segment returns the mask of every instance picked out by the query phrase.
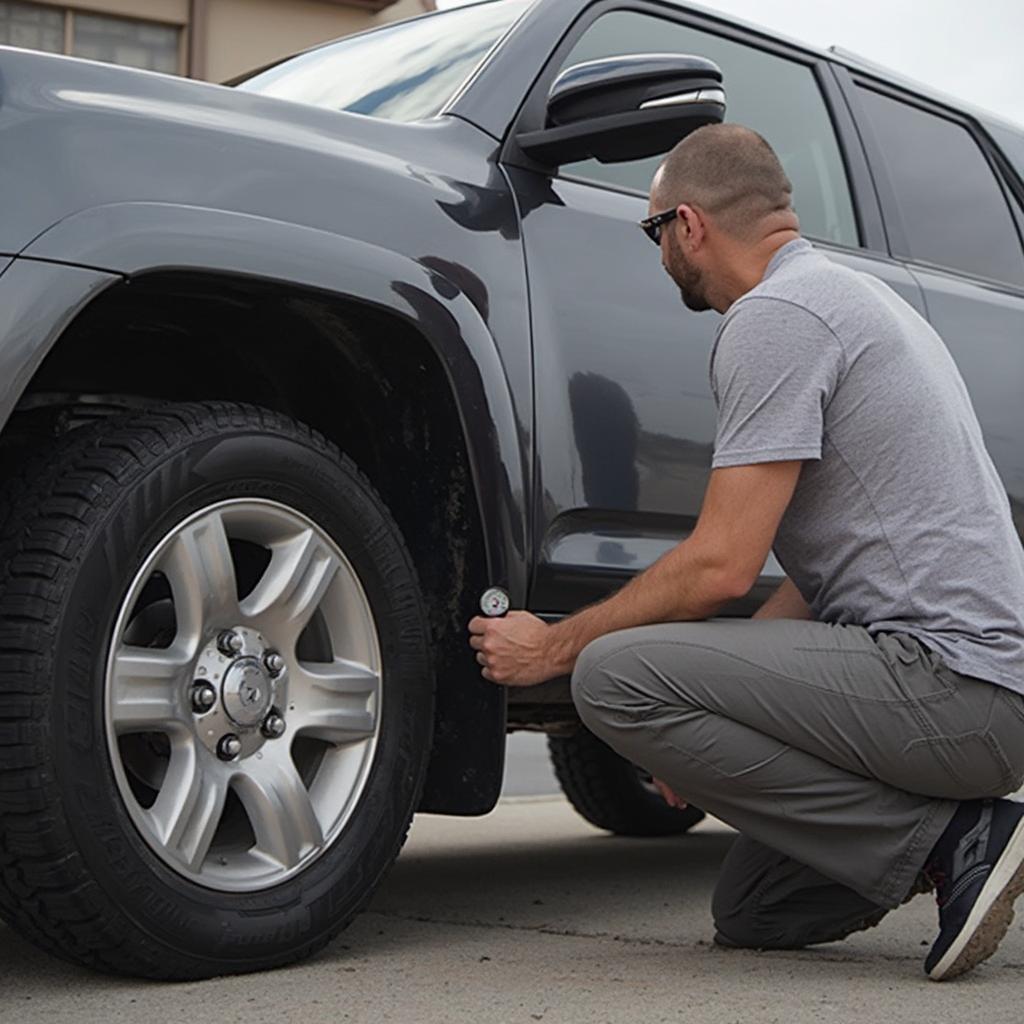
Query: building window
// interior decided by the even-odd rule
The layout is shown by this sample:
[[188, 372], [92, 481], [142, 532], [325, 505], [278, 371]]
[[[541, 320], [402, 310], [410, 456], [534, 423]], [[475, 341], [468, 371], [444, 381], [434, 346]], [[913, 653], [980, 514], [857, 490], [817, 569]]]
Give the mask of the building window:
[[33, 3], [26, 0], [0, 0], [0, 43], [14, 46], [72, 55], [89, 59], [174, 74], [181, 71], [181, 31], [180, 27], [143, 20], [119, 17]]
[[4, 2], [0, 0], [0, 43], [13, 46], [59, 53], [63, 53], [65, 45], [65, 11], [28, 2]]
[[173, 74], [179, 71], [180, 30], [176, 27], [104, 15], [76, 13], [74, 19], [72, 53], [76, 56]]

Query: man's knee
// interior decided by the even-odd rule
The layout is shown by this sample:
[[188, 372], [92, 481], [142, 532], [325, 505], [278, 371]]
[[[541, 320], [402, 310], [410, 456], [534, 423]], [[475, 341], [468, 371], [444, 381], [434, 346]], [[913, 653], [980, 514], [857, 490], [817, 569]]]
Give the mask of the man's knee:
[[[750, 949], [784, 948], [788, 946], [786, 931], [790, 930], [781, 926], [783, 922], [772, 908], [763, 906], [760, 893], [754, 879], [745, 880], [747, 884], [735, 885], [736, 879], [731, 879], [732, 885], [721, 878], [712, 896], [712, 917], [715, 928], [715, 944], [731, 947]], [[803, 944], [798, 941], [794, 944], [798, 946]]]
[[774, 850], [741, 836], [727, 854], [712, 899], [712, 914], [716, 930], [716, 942], [721, 945], [757, 949], [793, 949], [840, 940], [852, 933], [875, 925], [885, 916], [886, 910], [840, 884]]
[[599, 733], [616, 711], [623, 711], [636, 706], [638, 701], [643, 699], [640, 678], [643, 668], [634, 651], [635, 643], [634, 630], [621, 630], [592, 640], [581, 652], [572, 671], [572, 700], [584, 723], [591, 731]]
[[720, 919], [716, 916], [713, 917], [715, 929], [713, 939], [716, 945], [732, 948], [745, 949], [762, 949], [766, 948], [753, 920], [741, 915], [731, 918]]
[[766, 938], [759, 912], [760, 906], [759, 889], [779, 855], [740, 836], [726, 854], [712, 897], [712, 916], [716, 931], [716, 940], [719, 944], [747, 948], [761, 948]]
[[800, 948], [808, 944], [786, 912], [780, 908], [762, 905], [761, 895], [755, 887], [746, 887], [740, 892], [720, 884], [716, 888], [712, 901], [712, 916], [715, 928], [715, 943], [722, 946], [748, 949], [773, 949]]
[[610, 633], [596, 639], [586, 646], [577, 658], [571, 678], [571, 691], [574, 704], [584, 724], [594, 732], [598, 732], [608, 710], [619, 705], [622, 699], [621, 673], [608, 670], [608, 662], [629, 649], [620, 633]]

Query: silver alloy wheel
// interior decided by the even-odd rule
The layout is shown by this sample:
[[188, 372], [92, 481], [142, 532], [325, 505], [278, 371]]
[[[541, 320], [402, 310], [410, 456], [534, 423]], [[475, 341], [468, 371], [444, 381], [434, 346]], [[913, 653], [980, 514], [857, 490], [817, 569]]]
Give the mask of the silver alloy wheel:
[[[131, 583], [118, 614], [106, 670], [105, 709], [108, 746], [119, 791], [136, 827], [152, 850], [188, 880], [220, 891], [252, 891], [276, 885], [307, 867], [337, 839], [358, 802], [372, 763], [381, 721], [381, 661], [376, 626], [363, 586], [337, 544], [309, 518], [285, 505], [264, 499], [227, 500], [200, 510], [175, 527], [157, 545]], [[211, 708], [204, 708], [211, 685], [217, 696]]]

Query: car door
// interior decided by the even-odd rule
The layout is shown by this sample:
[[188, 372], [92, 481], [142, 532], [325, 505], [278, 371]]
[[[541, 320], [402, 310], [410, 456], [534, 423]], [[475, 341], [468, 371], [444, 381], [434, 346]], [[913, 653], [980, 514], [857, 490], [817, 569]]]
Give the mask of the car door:
[[1024, 402], [1020, 401], [1024, 377], [1024, 247], [1020, 236], [1021, 212], [994, 158], [993, 144], [978, 124], [956, 112], [864, 76], [852, 75], [845, 81], [868, 151], [894, 255], [903, 259], [923, 290], [928, 317], [949, 348], [966, 383], [990, 453], [1007, 490], [1017, 530], [1024, 539]]
[[[685, 537], [695, 524], [709, 474], [716, 415], [709, 384], [709, 357], [719, 315], [687, 311], [661, 267], [660, 255], [636, 224], [647, 212], [647, 189], [660, 157], [618, 164], [586, 162], [561, 167], [555, 174], [520, 166], [513, 154], [505, 167], [519, 202], [530, 285], [536, 407], [534, 541], [536, 560], [529, 605], [538, 612], [563, 613], [609, 592]], [[791, 179], [804, 232], [837, 259], [878, 274], [920, 309], [920, 292], [907, 271], [883, 255], [880, 222], [859, 149], [841, 147], [830, 110], [849, 119], [827, 63], [691, 13], [669, 14], [659, 7], [620, 9], [608, 2], [593, 9], [564, 39], [536, 86], [546, 91], [559, 71], [588, 60], [628, 53], [674, 52], [700, 55], [715, 61], [723, 71], [728, 118], [759, 130], [775, 147]], [[759, 587], [735, 611], [751, 610], [782, 572], [771, 558]]]

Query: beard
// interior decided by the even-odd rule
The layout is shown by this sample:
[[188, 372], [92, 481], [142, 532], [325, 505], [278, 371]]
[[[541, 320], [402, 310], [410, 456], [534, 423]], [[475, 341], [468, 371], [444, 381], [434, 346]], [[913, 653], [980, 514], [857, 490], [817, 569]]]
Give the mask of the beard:
[[667, 239], [668, 249], [668, 261], [665, 269], [679, 289], [681, 298], [688, 309], [697, 312], [709, 310], [711, 306], [707, 298], [703, 272], [688, 260], [674, 235], [670, 232]]

